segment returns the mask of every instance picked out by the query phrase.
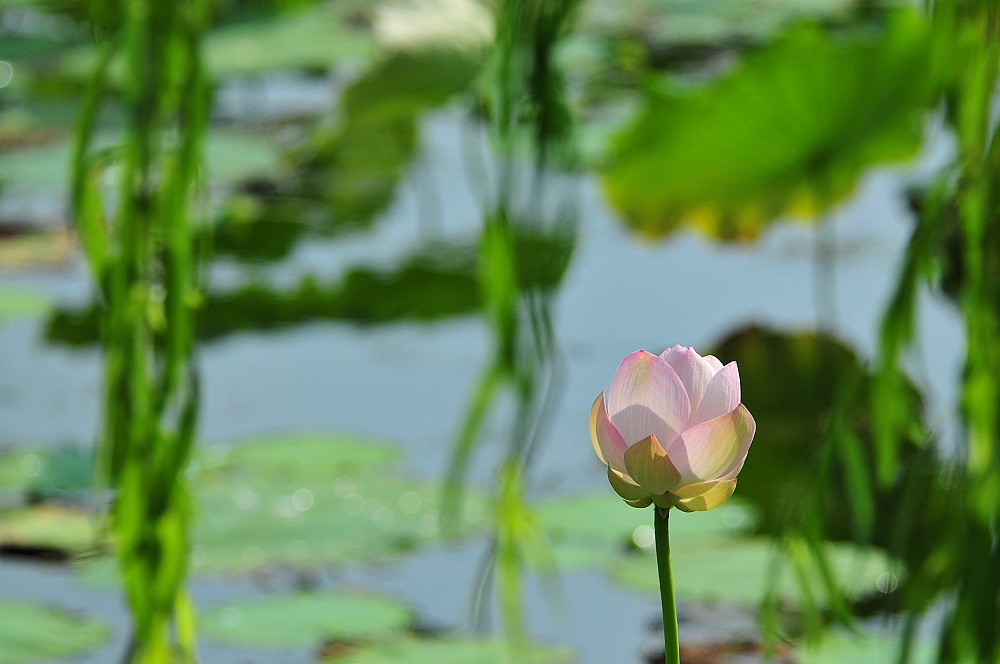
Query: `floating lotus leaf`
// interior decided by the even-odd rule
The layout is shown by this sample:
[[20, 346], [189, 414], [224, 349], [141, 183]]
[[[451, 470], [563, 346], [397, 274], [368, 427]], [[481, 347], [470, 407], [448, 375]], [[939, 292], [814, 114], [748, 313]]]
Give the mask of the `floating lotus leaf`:
[[79, 655], [101, 644], [110, 635], [107, 625], [93, 619], [59, 610], [26, 603], [2, 601], [0, 605], [0, 664], [34, 663]]
[[198, 618], [207, 638], [244, 645], [263, 647], [279, 647], [317, 645], [325, 641], [341, 641], [350, 642], [382, 639], [400, 632], [410, 625], [412, 618], [410, 610], [400, 602], [375, 595], [356, 592], [311, 592], [282, 596], [271, 596], [238, 603], [232, 603], [203, 612]]
[[529, 646], [523, 651], [518, 651], [516, 659], [512, 659], [512, 652], [508, 643], [497, 640], [482, 640], [462, 638], [404, 638], [399, 640], [376, 644], [356, 649], [347, 649], [341, 654], [334, 655], [323, 660], [326, 664], [509, 664], [512, 660], [522, 664], [556, 664], [573, 661], [572, 652], [567, 648]]
[[937, 101], [942, 84], [942, 49], [935, 48], [927, 21], [914, 12], [900, 9], [889, 16], [880, 28], [864, 27], [840, 34], [811, 25], [797, 26], [749, 55], [725, 75], [706, 84], [686, 90], [650, 87], [643, 110], [618, 138], [604, 182], [612, 203], [639, 234], [661, 238], [688, 224], [713, 237], [730, 240], [755, 238], [768, 223], [783, 215], [818, 216], [852, 192], [864, 171], [877, 164], [912, 157], [921, 144], [923, 114]]

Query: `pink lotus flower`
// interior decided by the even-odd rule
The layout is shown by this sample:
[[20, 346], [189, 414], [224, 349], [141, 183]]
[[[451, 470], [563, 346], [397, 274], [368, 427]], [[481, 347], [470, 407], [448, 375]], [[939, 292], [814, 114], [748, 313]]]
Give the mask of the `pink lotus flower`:
[[608, 467], [608, 474], [612, 487], [629, 505], [644, 508], [652, 503], [666, 509], [675, 506], [686, 512], [708, 510], [721, 504], [732, 495], [755, 432], [755, 421], [741, 402], [740, 381], [736, 362], [724, 365], [712, 355], [703, 357], [691, 348], [676, 345], [659, 356], [640, 350], [628, 355], [619, 365], [608, 391], [607, 406], [602, 392], [594, 402], [590, 417], [591, 438], [598, 456]]

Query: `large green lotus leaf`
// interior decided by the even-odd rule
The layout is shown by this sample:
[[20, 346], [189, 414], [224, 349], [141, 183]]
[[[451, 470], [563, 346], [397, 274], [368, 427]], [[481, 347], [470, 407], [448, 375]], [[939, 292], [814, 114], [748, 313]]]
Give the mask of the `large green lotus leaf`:
[[[537, 509], [538, 516], [551, 542], [553, 554], [558, 565], [564, 568], [584, 568], [610, 564], [624, 552], [651, 547], [653, 532], [653, 513], [651, 509], [636, 509], [625, 504], [608, 486], [605, 492], [565, 497], [540, 504]], [[735, 497], [721, 507], [704, 513], [688, 514], [672, 511], [670, 518], [670, 528], [674, 539], [683, 540], [730, 534], [753, 526], [753, 510]]]
[[[676, 537], [671, 532], [671, 556], [676, 594], [683, 599], [718, 600], [742, 602], [754, 604], [762, 599], [767, 588], [775, 553], [773, 545], [769, 539], [728, 536], [709, 536], [687, 539]], [[889, 563], [880, 551], [841, 544], [830, 544], [828, 550], [831, 565], [838, 579], [844, 580], [849, 595], [860, 598], [874, 594], [878, 577], [889, 570]], [[654, 593], [659, 592], [655, 553], [652, 547], [647, 550], [620, 557], [613, 567], [613, 578], [630, 587]], [[791, 569], [784, 569], [778, 591], [790, 600], [797, 596], [797, 590]], [[820, 578], [814, 577], [810, 582], [818, 586]]]
[[382, 639], [395, 634], [408, 627], [412, 621], [411, 611], [400, 602], [375, 595], [356, 592], [310, 592], [284, 596], [271, 596], [240, 603], [233, 603], [203, 612], [199, 617], [200, 625], [208, 637], [228, 642], [251, 646], [274, 647], [317, 645], [325, 641], [342, 641], [349, 642]]
[[513, 653], [507, 643], [499, 640], [485, 640], [462, 638], [405, 638], [348, 650], [322, 660], [328, 664], [553, 664], [572, 661], [572, 653], [568, 648], [533, 646], [527, 646], [525, 650]]
[[51, 305], [50, 297], [39, 291], [5, 285], [0, 284], [0, 324], [8, 321], [41, 316], [47, 312]]
[[93, 619], [38, 605], [2, 601], [0, 605], [0, 664], [34, 663], [79, 655], [101, 644], [110, 635], [107, 626]]
[[914, 12], [900, 10], [890, 15], [883, 26], [832, 34], [812, 25], [798, 26], [748, 56], [728, 73], [702, 86], [684, 90], [650, 87], [643, 110], [619, 137], [604, 181], [611, 201], [641, 235], [662, 238], [688, 223], [716, 239], [746, 239], [755, 237], [763, 227], [781, 215], [816, 216], [852, 192], [862, 173], [875, 164], [909, 158], [920, 147], [923, 113], [937, 100], [942, 78], [938, 73], [943, 57], [934, 47], [928, 23]]

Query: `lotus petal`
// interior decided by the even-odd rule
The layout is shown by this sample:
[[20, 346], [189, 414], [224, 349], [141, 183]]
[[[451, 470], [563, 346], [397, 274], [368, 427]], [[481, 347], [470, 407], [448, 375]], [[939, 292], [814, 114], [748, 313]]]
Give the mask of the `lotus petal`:
[[692, 426], [714, 419], [724, 414], [732, 412], [741, 401], [741, 393], [738, 369], [735, 362], [731, 362], [719, 370], [707, 385], [704, 393], [691, 419]]
[[671, 366], [658, 356], [641, 350], [628, 355], [618, 367], [608, 392], [608, 415], [627, 443], [631, 444], [641, 440], [652, 434], [669, 445], [688, 425], [691, 413], [690, 401], [683, 384]]
[[698, 405], [702, 398], [709, 383], [718, 372], [692, 348], [676, 346], [663, 353], [660, 357], [672, 367], [684, 386], [687, 392], [692, 412], [696, 412]]
[[707, 355], [702, 358], [713, 368], [713, 375], [723, 368], [723, 365], [720, 360], [713, 355]]
[[593, 404], [590, 415], [590, 431], [594, 449], [601, 461], [618, 471], [625, 472], [624, 455], [628, 446], [621, 434], [608, 417], [604, 400], [604, 394], [603, 390]]
[[655, 435], [650, 435], [639, 442], [629, 447], [625, 454], [625, 465], [631, 479], [650, 494], [662, 494], [674, 487], [680, 482], [681, 475], [657, 440]]
[[716, 507], [726, 501], [733, 493], [736, 486], [737, 480], [732, 480], [716, 482], [705, 492], [700, 495], [690, 498], [677, 500], [676, 507], [685, 512], [704, 511]]
[[[755, 422], [745, 407], [740, 403], [733, 411], [690, 428], [669, 446], [668, 454], [675, 467], [681, 474], [681, 485], [721, 479], [746, 457], [755, 432]], [[630, 472], [634, 480], [642, 484], [635, 474]], [[626, 467], [628, 467], [628, 453], [626, 453]]]
[[649, 492], [631, 481], [628, 477], [608, 466], [608, 477], [611, 484], [618, 495], [627, 501], [638, 501], [644, 499], [649, 498]]

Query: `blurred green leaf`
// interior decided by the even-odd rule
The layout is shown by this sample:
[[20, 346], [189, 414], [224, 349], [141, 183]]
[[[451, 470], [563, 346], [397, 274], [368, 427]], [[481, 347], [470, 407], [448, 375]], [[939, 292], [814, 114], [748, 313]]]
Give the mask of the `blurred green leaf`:
[[739, 41], [764, 39], [773, 34], [788, 22], [805, 17], [821, 17], [827, 20], [846, 17], [857, 3], [853, 0], [769, 0], [765, 2], [748, 2], [744, 0], [620, 0], [614, 3], [586, 3], [582, 21], [585, 30], [597, 27], [608, 32], [639, 36], [655, 56], [667, 50], [700, 45], [724, 45]]
[[384, 639], [400, 632], [412, 624], [411, 610], [398, 601], [370, 594], [355, 592], [317, 592], [280, 596], [270, 596], [243, 602], [232, 603], [206, 611], [199, 618], [207, 637], [231, 643], [261, 647], [315, 646], [325, 641], [349, 642]]
[[[652, 511], [628, 507], [608, 486], [608, 491], [602, 493], [570, 496], [541, 503], [536, 508], [538, 519], [542, 522], [552, 546], [558, 566], [575, 569], [607, 565], [617, 559], [620, 554], [636, 550], [639, 541], [651, 544], [653, 520]], [[676, 540], [685, 540], [707, 536], [727, 536], [752, 527], [754, 521], [752, 509], [735, 497], [718, 509], [699, 514], [695, 517], [679, 513], [672, 514], [671, 533]]]
[[927, 22], [914, 12], [902, 10], [891, 13], [882, 28], [833, 33], [810, 25], [799, 26], [750, 54], [730, 72], [705, 85], [686, 90], [655, 86], [647, 91], [645, 107], [620, 136], [604, 180], [610, 200], [639, 234], [661, 238], [687, 224], [720, 239], [750, 239], [781, 215], [819, 216], [852, 192], [864, 170], [880, 163], [912, 157], [920, 145], [923, 113], [935, 103], [942, 88], [942, 53], [936, 48]]
[[[293, 11], [274, 13], [220, 27], [206, 34], [204, 49], [207, 67], [214, 77], [223, 77], [292, 69], [326, 71], [337, 63], [366, 61], [375, 53], [375, 45], [363, 14], [357, 11], [356, 3], [317, 3]], [[83, 47], [66, 54], [57, 70], [65, 73], [70, 81], [79, 82], [85, 79], [97, 58], [93, 47]], [[108, 85], [120, 85], [124, 73], [120, 56], [111, 67]], [[105, 22], [116, 27], [122, 23], [120, 17], [111, 17]]]
[[[816, 643], [802, 648], [798, 653], [801, 664], [841, 664], [845, 662], [896, 662], [900, 640], [896, 635], [864, 633], [859, 634], [837, 631], [829, 634]], [[917, 643], [910, 660], [910, 664], [929, 664], [935, 661], [934, 653], [935, 649], [931, 643], [925, 641]]]
[[51, 299], [47, 294], [34, 290], [0, 284], [0, 323], [25, 318], [38, 317], [48, 312], [51, 306]]
[[36, 448], [14, 451], [8, 451], [0, 454], [0, 488], [17, 490], [30, 494], [35, 498], [78, 496], [92, 489], [93, 458], [91, 451], [76, 447], [61, 447], [57, 448]]
[[572, 652], [565, 648], [533, 646], [517, 651], [517, 659], [512, 659], [513, 655], [510, 644], [504, 641], [447, 637], [443, 638], [407, 638], [348, 650], [343, 653], [324, 659], [327, 664], [507, 664], [513, 660], [521, 664], [556, 664], [573, 661]]
[[397, 446], [353, 436], [322, 433], [293, 433], [274, 434], [243, 442], [224, 449], [207, 447], [197, 455], [197, 462], [201, 467], [202, 481], [207, 481], [212, 473], [242, 472], [257, 478], [268, 478], [280, 481], [326, 481], [344, 474], [357, 474], [365, 472], [383, 473], [402, 457], [402, 453]]
[[[709, 535], [688, 538], [671, 533], [671, 560], [674, 568], [675, 590], [679, 598], [758, 604], [767, 589], [769, 572], [775, 557], [774, 543], [768, 538], [753, 538], [728, 535]], [[867, 549], [841, 544], [829, 544], [827, 551], [837, 577], [845, 582], [849, 595], [860, 599], [876, 593], [876, 582], [879, 576], [889, 570], [889, 564], [884, 554], [876, 549]], [[619, 557], [612, 567], [614, 578], [625, 585], [651, 593], [659, 593], [655, 554], [651, 549]], [[778, 589], [783, 598], [794, 599], [799, 591], [790, 569], [786, 569]]]
[[[208, 176], [216, 182], [229, 182], [274, 168], [278, 160], [277, 151], [270, 140], [244, 132], [215, 129], [207, 137], [205, 144], [205, 167]], [[67, 166], [70, 160], [70, 138], [54, 143], [4, 151], [3, 158], [0, 162], [0, 180], [52, 194], [68, 188], [70, 175]], [[116, 140], [112, 133], [101, 133], [94, 141], [96, 147], [108, 147]]]
[[290, 479], [282, 482], [247, 474], [197, 488], [198, 511], [193, 534], [192, 572], [245, 571], [277, 566], [298, 569], [315, 569], [331, 565], [388, 558], [434, 540], [438, 532], [437, 486], [390, 476], [341, 474], [322, 482]]
[[209, 33], [205, 41], [205, 55], [209, 71], [216, 77], [298, 68], [326, 70], [335, 63], [367, 60], [374, 52], [374, 44], [369, 31], [364, 24], [364, 16], [349, 12], [351, 3], [315, 3], [300, 10], [281, 13], [254, 21], [226, 26]]
[[0, 602], [0, 664], [24, 664], [80, 655], [97, 646], [107, 639], [110, 630], [106, 625], [93, 619], [54, 609], [26, 603]]
[[97, 542], [97, 534], [91, 515], [81, 508], [54, 504], [40, 504], [0, 511], [0, 547], [18, 552], [25, 556], [54, 560], [64, 560], [92, 548]]
[[[192, 572], [243, 571], [270, 566], [287, 566], [303, 570], [334, 564], [384, 558], [434, 540], [438, 534], [438, 511], [439, 489], [437, 485], [399, 477], [393, 468], [399, 455], [396, 447], [355, 437], [312, 434], [285, 434], [203, 454], [195, 465], [201, 468], [194, 482], [198, 507], [193, 536]], [[470, 528], [481, 522], [486, 510], [481, 498], [473, 495], [470, 500], [479, 517], [470, 518]]]
[[[398, 266], [389, 269], [360, 266], [349, 269], [340, 281], [328, 285], [319, 283], [311, 276], [304, 277], [295, 288], [285, 291], [273, 289], [265, 284], [250, 284], [228, 292], [208, 294], [196, 320], [196, 332], [200, 339], [216, 339], [247, 330], [274, 329], [318, 319], [347, 321], [368, 324], [387, 324], [402, 321], [429, 321], [474, 313], [479, 309], [481, 300], [476, 271], [476, 246], [468, 244], [426, 246], [404, 258]], [[56, 311], [48, 321], [45, 337], [50, 341], [75, 345], [96, 343], [100, 310], [96, 302], [83, 309]]]
[[[743, 401], [759, 423], [751, 451], [740, 474], [736, 496], [754, 505], [759, 518], [756, 531], [781, 536], [804, 528], [813, 537], [836, 541], [866, 540], [902, 562], [919, 583], [901, 582], [893, 606], [925, 606], [954, 582], [958, 571], [955, 562], [961, 548], [960, 523], [955, 511], [963, 509], [960, 482], [949, 479], [949, 468], [925, 442], [928, 434], [923, 427], [923, 401], [915, 386], [901, 373], [888, 405], [872, 398], [873, 376], [850, 349], [831, 337], [809, 333], [787, 334], [750, 326], [733, 333], [711, 350], [724, 362], [737, 361], [740, 370]], [[890, 485], [880, 487], [876, 481], [877, 442], [873, 432], [873, 409], [887, 406], [901, 409], [910, 427], [900, 442], [898, 462]], [[871, 527], [866, 536], [858, 530], [859, 519], [868, 519]]]
[[371, 219], [385, 208], [416, 152], [419, 134], [416, 122], [428, 111], [442, 105], [467, 88], [482, 67], [481, 56], [469, 51], [435, 50], [392, 53], [379, 61], [343, 91], [340, 106], [340, 122], [336, 125], [320, 127], [291, 158], [302, 165], [296, 169], [306, 191], [318, 194], [325, 200], [334, 219]]

